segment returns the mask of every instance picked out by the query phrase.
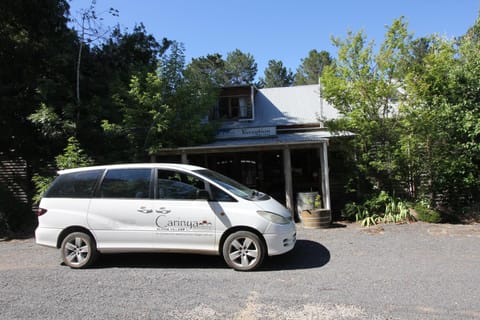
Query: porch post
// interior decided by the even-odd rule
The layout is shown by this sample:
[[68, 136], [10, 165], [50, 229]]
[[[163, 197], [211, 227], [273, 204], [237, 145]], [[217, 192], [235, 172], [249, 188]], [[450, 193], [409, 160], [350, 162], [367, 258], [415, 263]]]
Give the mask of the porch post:
[[322, 196], [322, 200], [324, 209], [331, 210], [330, 195], [329, 170], [328, 159], [327, 140], [321, 144], [320, 150], [319, 148], [321, 167], [321, 180]]
[[286, 206], [290, 211], [292, 215], [293, 218], [294, 216], [294, 207], [293, 188], [292, 181], [291, 158], [291, 153], [289, 148], [285, 147], [283, 150], [283, 162], [284, 172], [285, 188]]
[[188, 160], [186, 152], [182, 150], [181, 155], [181, 163], [184, 164], [188, 164]]

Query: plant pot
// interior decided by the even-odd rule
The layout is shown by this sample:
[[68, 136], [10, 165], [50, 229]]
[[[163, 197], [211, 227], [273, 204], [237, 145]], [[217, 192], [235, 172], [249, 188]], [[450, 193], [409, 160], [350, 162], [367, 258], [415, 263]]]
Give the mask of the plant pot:
[[300, 215], [303, 227], [306, 228], [310, 228], [314, 229], [321, 228], [328, 228], [330, 225], [332, 220], [331, 213], [330, 209], [313, 209], [311, 210], [303, 210]]

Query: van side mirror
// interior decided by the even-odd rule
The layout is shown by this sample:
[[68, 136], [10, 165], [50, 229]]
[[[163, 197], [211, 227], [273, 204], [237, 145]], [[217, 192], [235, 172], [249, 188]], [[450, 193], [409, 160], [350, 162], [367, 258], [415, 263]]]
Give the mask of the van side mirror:
[[208, 200], [206, 201], [210, 200], [210, 195], [208, 191], [206, 190], [197, 190], [197, 193], [196, 198], [199, 199], [204, 200]]

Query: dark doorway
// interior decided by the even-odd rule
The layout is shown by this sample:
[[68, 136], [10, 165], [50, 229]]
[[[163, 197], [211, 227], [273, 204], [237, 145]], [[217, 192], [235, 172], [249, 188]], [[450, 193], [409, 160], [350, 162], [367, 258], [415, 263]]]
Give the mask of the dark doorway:
[[190, 156], [188, 161], [192, 164], [204, 166], [221, 173], [231, 178], [236, 180], [249, 187], [266, 193], [273, 197], [280, 202], [285, 204], [285, 188], [283, 170], [283, 160], [281, 151], [265, 151], [261, 152], [245, 152], [217, 154], [209, 154], [206, 162], [204, 156]]
[[291, 151], [293, 190], [294, 194], [301, 192], [316, 192], [321, 193], [321, 169], [319, 151], [318, 149], [297, 149]]

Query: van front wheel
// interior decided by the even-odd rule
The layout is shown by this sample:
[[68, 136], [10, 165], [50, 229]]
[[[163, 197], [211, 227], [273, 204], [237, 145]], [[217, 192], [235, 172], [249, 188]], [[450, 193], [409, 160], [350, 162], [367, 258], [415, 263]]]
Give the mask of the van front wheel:
[[75, 269], [80, 268], [84, 268], [92, 264], [95, 259], [97, 255], [96, 246], [94, 241], [91, 236], [85, 233], [81, 232], [74, 232], [64, 237], [66, 238], [62, 241], [61, 250], [61, 254], [63, 262], [68, 266]]
[[223, 245], [223, 255], [224, 259], [229, 266], [239, 271], [248, 271], [256, 269], [262, 264], [266, 251], [264, 244], [256, 234], [248, 231], [237, 231], [228, 236]]

